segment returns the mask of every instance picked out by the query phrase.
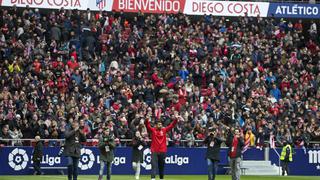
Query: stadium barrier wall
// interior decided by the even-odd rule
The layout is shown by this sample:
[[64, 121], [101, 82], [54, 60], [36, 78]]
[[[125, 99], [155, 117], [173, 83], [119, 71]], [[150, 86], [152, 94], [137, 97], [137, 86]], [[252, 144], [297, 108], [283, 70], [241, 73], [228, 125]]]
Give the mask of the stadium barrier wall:
[[[166, 161], [166, 174], [207, 174], [207, 165], [205, 159], [206, 148], [168, 148], [168, 151]], [[0, 162], [1, 166], [0, 171], [0, 175], [27, 175], [33, 173], [32, 166], [32, 147], [4, 147], [0, 149]], [[320, 175], [320, 149], [295, 149], [294, 162], [290, 164], [290, 175]], [[79, 166], [80, 170], [80, 174], [98, 174], [99, 168], [99, 150], [95, 147], [86, 147], [81, 150], [82, 157], [81, 155]], [[131, 147], [120, 147], [115, 149], [115, 159], [112, 168], [112, 174], [133, 174], [133, 171], [131, 167]], [[44, 150], [44, 155], [41, 163], [41, 167], [66, 167], [66, 157], [58, 157], [59, 147], [46, 147]], [[263, 150], [253, 148], [246, 151], [243, 156], [243, 160], [263, 160], [264, 154]], [[142, 174], [150, 174], [151, 164], [150, 149], [148, 148], [143, 150], [144, 157], [144, 161], [142, 165]], [[221, 166], [228, 166], [227, 148], [222, 148], [220, 154], [221, 159], [219, 173], [225, 173], [225, 169]], [[270, 161], [274, 164], [278, 164], [278, 158], [275, 152], [270, 150]], [[59, 171], [55, 170], [47, 170], [45, 174], [59, 174]], [[280, 152], [281, 148], [276, 150]]]
[[190, 15], [202, 15], [225, 16], [231, 16], [235, 17], [248, 15], [249, 16], [258, 17], [256, 16], [265, 17], [288, 18], [307, 18], [320, 19], [320, 4], [296, 3], [281, 3], [259, 2], [252, 2], [248, 1], [244, 2], [234, 1], [223, 1], [201, 0], [0, 0], [0, 6], [6, 6], [10, 7], [15, 6], [20, 7], [24, 7], [28, 6], [34, 8], [61, 9], [59, 8], [85, 10], [88, 8], [93, 11], [98, 11], [102, 10], [109, 11], [137, 12], [152, 13], [179, 13], [179, 12]]

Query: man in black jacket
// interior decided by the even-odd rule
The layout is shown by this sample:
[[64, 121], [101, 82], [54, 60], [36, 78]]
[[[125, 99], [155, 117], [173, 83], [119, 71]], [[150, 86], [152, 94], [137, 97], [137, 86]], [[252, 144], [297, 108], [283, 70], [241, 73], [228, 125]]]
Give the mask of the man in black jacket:
[[140, 176], [140, 168], [141, 164], [143, 161], [143, 150], [144, 148], [147, 144], [141, 135], [141, 133], [138, 129], [135, 133], [135, 135], [132, 140], [132, 165], [135, 172], [135, 179], [138, 180], [139, 180]]
[[208, 180], [214, 180], [217, 172], [218, 164], [220, 161], [220, 153], [221, 143], [224, 141], [218, 137], [217, 138], [217, 134], [216, 130], [211, 130], [206, 138], [204, 142], [207, 146], [208, 147], [207, 150], [206, 157], [208, 165]]
[[244, 144], [243, 132], [241, 134], [239, 129], [235, 129], [234, 132], [230, 132], [227, 139], [226, 144], [229, 148], [229, 153], [228, 153], [230, 160], [230, 165], [232, 177], [232, 180], [240, 180], [240, 167], [242, 151]]
[[35, 170], [34, 175], [41, 175], [42, 173], [40, 169], [40, 163], [42, 159], [43, 153], [43, 145], [41, 141], [40, 140], [40, 136], [36, 136], [35, 139], [36, 144], [33, 151], [33, 156], [32, 161], [33, 159], [34, 172]]
[[65, 137], [64, 154], [68, 159], [68, 180], [72, 180], [72, 176], [73, 176], [73, 180], [77, 180], [78, 172], [78, 166], [79, 160], [81, 153], [81, 144], [82, 142], [86, 142], [86, 137], [81, 130], [80, 128], [79, 130], [79, 123], [76, 121], [75, 120], [72, 124], [72, 128], [67, 130], [65, 133]]

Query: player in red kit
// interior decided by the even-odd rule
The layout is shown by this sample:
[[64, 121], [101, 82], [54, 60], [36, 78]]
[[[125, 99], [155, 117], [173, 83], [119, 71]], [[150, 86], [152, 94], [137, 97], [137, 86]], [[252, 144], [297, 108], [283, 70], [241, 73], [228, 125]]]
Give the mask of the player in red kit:
[[148, 130], [151, 134], [151, 158], [152, 156], [151, 163], [152, 165], [151, 180], [155, 180], [157, 167], [158, 165], [159, 171], [160, 180], [164, 180], [164, 171], [165, 159], [167, 150], [167, 146], [166, 135], [172, 128], [174, 128], [178, 121], [183, 121], [183, 120], [180, 116], [179, 117], [177, 112], [175, 112], [174, 119], [174, 121], [170, 123], [171, 124], [164, 128], [161, 121], [157, 121], [155, 125], [155, 127], [151, 127], [149, 120], [149, 117], [147, 117], [145, 123]]

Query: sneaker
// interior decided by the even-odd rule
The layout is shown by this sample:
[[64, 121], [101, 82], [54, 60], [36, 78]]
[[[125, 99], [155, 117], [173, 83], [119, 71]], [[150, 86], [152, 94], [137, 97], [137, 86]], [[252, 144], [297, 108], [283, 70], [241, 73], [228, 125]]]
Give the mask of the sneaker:
[[99, 174], [98, 180], [102, 180], [103, 176], [100, 176]]

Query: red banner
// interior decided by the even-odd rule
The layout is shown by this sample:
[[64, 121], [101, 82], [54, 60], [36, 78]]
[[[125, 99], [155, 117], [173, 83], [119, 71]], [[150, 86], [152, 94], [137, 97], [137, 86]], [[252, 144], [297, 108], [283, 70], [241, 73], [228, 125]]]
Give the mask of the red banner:
[[184, 12], [185, 0], [118, 0], [113, 2], [113, 11], [134, 12], [153, 13], [166, 13], [175, 14], [180, 12], [182, 13]]

